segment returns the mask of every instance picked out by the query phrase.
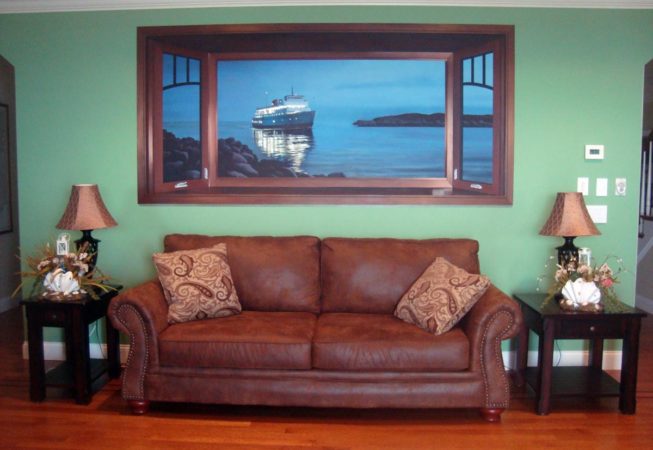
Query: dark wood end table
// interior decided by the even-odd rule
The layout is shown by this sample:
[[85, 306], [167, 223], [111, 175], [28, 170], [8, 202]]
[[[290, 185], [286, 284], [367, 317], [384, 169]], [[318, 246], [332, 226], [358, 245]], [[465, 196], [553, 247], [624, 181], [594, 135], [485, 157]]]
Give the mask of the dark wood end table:
[[[513, 294], [521, 307], [524, 319], [524, 325], [518, 336], [517, 369], [517, 384], [522, 386], [525, 381], [533, 388], [536, 394], [536, 412], [541, 415], [549, 414], [551, 397], [582, 396], [587, 397], [619, 396], [619, 410], [625, 414], [634, 414], [636, 410], [636, 388], [638, 364], [639, 337], [642, 318], [647, 316], [645, 312], [621, 303], [612, 309], [608, 304], [602, 313], [567, 312], [560, 309], [555, 299], [546, 301], [546, 294]], [[578, 367], [553, 367], [553, 348], [555, 339], [590, 339], [589, 365]], [[602, 370], [603, 339], [623, 339], [622, 352], [621, 379], [619, 383]], [[536, 368], [527, 368], [529, 329], [539, 335], [538, 364]]]
[[[115, 290], [104, 292], [98, 291], [99, 299], [93, 299], [88, 295], [82, 299], [57, 301], [37, 296], [21, 301], [26, 313], [28, 332], [30, 387], [30, 399], [35, 402], [44, 401], [47, 385], [74, 389], [76, 402], [81, 405], [90, 403], [93, 393], [93, 383], [106, 373], [111, 378], [117, 378], [120, 374], [119, 345], [119, 334], [106, 317], [107, 359], [91, 359], [89, 345], [89, 325], [106, 315], [110, 300], [118, 294], [122, 286], [114, 286]], [[66, 360], [46, 374], [44, 364], [43, 339], [43, 326], [64, 328], [65, 334]]]

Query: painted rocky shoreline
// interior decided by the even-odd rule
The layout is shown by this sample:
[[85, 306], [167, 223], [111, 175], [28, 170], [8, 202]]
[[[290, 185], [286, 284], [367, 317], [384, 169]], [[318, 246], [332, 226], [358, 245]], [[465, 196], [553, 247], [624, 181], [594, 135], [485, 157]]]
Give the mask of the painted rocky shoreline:
[[282, 160], [270, 159], [259, 159], [249, 147], [230, 136], [229, 138], [218, 140], [218, 156], [219, 160], [218, 175], [221, 177], [235, 177], [239, 178], [250, 177], [341, 177], [345, 177], [345, 173], [339, 172], [331, 173], [327, 175], [310, 175], [301, 171], [296, 171], [290, 168], [288, 163]]
[[201, 154], [200, 143], [195, 139], [189, 137], [183, 138], [177, 138], [173, 133], [163, 130], [163, 148], [164, 180], [171, 182], [187, 180], [200, 179], [201, 175]]
[[[231, 137], [218, 140], [218, 177], [244, 178], [259, 177], [345, 177], [344, 173], [336, 172], [325, 175], [320, 174], [312, 175], [291, 169], [287, 161], [272, 159], [259, 159], [247, 145]], [[164, 129], [164, 179], [169, 182], [197, 179], [201, 178], [201, 150], [199, 141], [190, 137], [180, 138]]]
[[[353, 124], [360, 127], [444, 127], [445, 123], [445, 117], [444, 113], [423, 114], [419, 113], [405, 113], [405, 114], [382, 116], [370, 120], [362, 119], [355, 121]], [[463, 115], [462, 127], [492, 127], [492, 115]]]

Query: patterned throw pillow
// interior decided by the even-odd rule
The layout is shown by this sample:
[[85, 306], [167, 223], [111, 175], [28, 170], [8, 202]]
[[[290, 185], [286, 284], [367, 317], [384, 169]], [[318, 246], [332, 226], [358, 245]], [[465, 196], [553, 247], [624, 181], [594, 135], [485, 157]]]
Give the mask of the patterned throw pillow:
[[226, 244], [219, 244], [209, 248], [163, 253], [155, 253], [152, 257], [169, 306], [168, 317], [168, 323], [177, 323], [216, 317], [224, 317], [240, 313], [241, 307], [232, 279], [230, 270], [227, 260], [227, 251]]
[[437, 335], [447, 332], [466, 314], [490, 286], [490, 280], [483, 275], [470, 274], [464, 270], [450, 263], [444, 258], [438, 257], [434, 261], [414, 283], [402, 297], [395, 310], [394, 315], [400, 319], [424, 329]]

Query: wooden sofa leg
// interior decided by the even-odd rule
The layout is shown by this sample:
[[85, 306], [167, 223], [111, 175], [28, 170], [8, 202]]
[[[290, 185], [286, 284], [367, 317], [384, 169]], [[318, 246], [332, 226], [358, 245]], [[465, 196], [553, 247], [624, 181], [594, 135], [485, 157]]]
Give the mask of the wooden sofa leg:
[[151, 402], [146, 400], [142, 401], [136, 400], [130, 400], [129, 399], [128, 404], [131, 409], [132, 413], [136, 415], [141, 415], [146, 414], [149, 409], [150, 403]]
[[502, 412], [506, 409], [503, 408], [481, 408], [480, 411], [481, 416], [487, 421], [493, 423], [500, 422]]

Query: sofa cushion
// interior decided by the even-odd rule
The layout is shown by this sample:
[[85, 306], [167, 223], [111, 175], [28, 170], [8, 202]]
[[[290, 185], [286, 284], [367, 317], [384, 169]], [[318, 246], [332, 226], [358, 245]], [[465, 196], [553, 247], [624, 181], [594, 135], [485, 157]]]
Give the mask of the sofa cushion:
[[390, 315], [345, 313], [326, 313], [319, 316], [313, 346], [313, 367], [322, 370], [367, 371], [395, 371], [404, 372], [427, 371], [458, 371], [467, 369], [469, 361], [469, 343], [467, 337], [458, 327], [445, 334], [436, 336]]
[[241, 307], [232, 279], [227, 259], [227, 249], [225, 244], [220, 244], [213, 247], [193, 250], [185, 250], [168, 253], [155, 253], [152, 257], [169, 306], [167, 317], [168, 323], [176, 323], [209, 318], [224, 317], [240, 313]]
[[433, 262], [415, 282], [400, 300], [394, 314], [398, 318], [437, 335], [448, 332], [466, 314], [490, 286], [490, 280], [482, 275], [472, 274], [452, 264], [443, 258], [436, 258]]
[[159, 338], [160, 364], [164, 366], [194, 368], [276, 369], [311, 369], [311, 342], [315, 328], [316, 316], [310, 313], [243, 311], [241, 314], [224, 318], [174, 324], [161, 333]]
[[437, 257], [444, 257], [452, 263], [471, 273], [479, 273], [478, 252], [478, 241], [467, 239], [441, 239], [419, 240], [327, 238], [322, 241], [321, 253], [322, 283], [322, 312], [350, 312], [361, 313], [392, 314], [401, 297], [432, 262]]
[[229, 250], [229, 265], [242, 307], [246, 310], [269, 311], [302, 311], [315, 313], [319, 312], [320, 286], [320, 273], [319, 260], [320, 250], [318, 238], [306, 236], [288, 237], [246, 237], [191, 235], [173, 234], [165, 236], [164, 245], [166, 252], [212, 246], [222, 242], [226, 243]]

